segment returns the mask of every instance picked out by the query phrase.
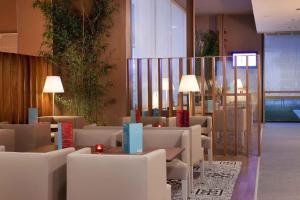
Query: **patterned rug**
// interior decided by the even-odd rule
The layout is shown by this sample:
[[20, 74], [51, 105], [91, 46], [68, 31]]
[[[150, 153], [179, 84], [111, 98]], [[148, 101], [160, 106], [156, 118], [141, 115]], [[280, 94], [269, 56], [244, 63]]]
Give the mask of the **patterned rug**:
[[[192, 200], [230, 200], [233, 192], [234, 187], [240, 171], [242, 163], [237, 161], [215, 161], [210, 164], [207, 162], [204, 163], [205, 169], [205, 180], [201, 184], [200, 175], [200, 170], [199, 166], [194, 166], [194, 182], [193, 191], [189, 198]], [[181, 182], [179, 181], [172, 180], [168, 182], [172, 187], [172, 200], [182, 200], [181, 189]]]

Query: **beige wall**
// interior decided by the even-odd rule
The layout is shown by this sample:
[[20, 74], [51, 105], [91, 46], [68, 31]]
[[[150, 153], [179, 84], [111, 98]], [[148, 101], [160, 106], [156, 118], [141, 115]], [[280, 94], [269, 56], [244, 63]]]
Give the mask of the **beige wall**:
[[236, 50], [241, 51], [258, 51], [261, 55], [262, 51], [262, 38], [261, 34], [257, 34], [253, 15], [225, 15], [223, 21], [223, 28], [224, 26], [223, 36], [224, 50], [225, 50], [224, 54], [227, 55], [231, 52]]
[[39, 55], [40, 47], [43, 39], [44, 25], [44, 19], [39, 9], [35, 9], [32, 7], [33, 1], [34, 0], [17, 0], [17, 14], [18, 28], [17, 26], [19, 36], [18, 41], [19, 50], [18, 51], [19, 54], [30, 55], [36, 56]]
[[[38, 56], [43, 38], [44, 26], [44, 19], [39, 9], [32, 8], [33, 0], [0, 0], [0, 33], [18, 33], [16, 41], [15, 40], [13, 44], [9, 39], [11, 38], [6, 39], [6, 38], [2, 39], [0, 46], [0, 51], [1, 51], [26, 55]], [[17, 46], [17, 48], [10, 48], [9, 50], [1, 44], [9, 44], [9, 46]], [[2, 41], [6, 40], [8, 41]]]
[[0, 33], [15, 33], [17, 32], [17, 28], [16, 9], [16, 0], [0, 0]]
[[196, 31], [205, 32], [212, 30], [218, 30], [220, 34], [220, 48], [223, 44], [223, 55], [229, 55], [233, 51], [258, 51], [261, 55], [262, 51], [262, 34], [257, 34], [253, 15], [221, 15], [217, 16], [196, 16]]
[[107, 50], [111, 52], [110, 58], [107, 60], [116, 66], [115, 67], [109, 76], [109, 78], [113, 83], [114, 87], [110, 89], [110, 91], [108, 95], [116, 100], [116, 103], [106, 108], [104, 116], [104, 122], [108, 125], [121, 125], [121, 118], [127, 115], [127, 106], [126, 83], [126, 63], [127, 58], [131, 57], [131, 52], [130, 37], [131, 33], [130, 24], [130, 0], [113, 0], [119, 5], [118, 12], [114, 14], [113, 22], [114, 20], [114, 25], [111, 31], [111, 36], [109, 40], [109, 49]]

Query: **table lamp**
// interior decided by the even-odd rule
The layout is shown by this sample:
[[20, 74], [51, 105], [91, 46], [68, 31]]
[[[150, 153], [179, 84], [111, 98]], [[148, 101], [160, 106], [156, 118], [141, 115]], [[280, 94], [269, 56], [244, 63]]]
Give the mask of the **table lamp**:
[[242, 79], [237, 79], [237, 88], [238, 92], [243, 93], [243, 88], [244, 90], [243, 86], [243, 84], [241, 80]]
[[52, 93], [53, 97], [52, 108], [53, 117], [55, 114], [54, 107], [55, 93], [64, 93], [64, 90], [60, 76], [47, 76], [43, 90], [43, 93]]
[[197, 80], [195, 75], [183, 75], [180, 82], [179, 88], [179, 92], [188, 93], [188, 97], [189, 99], [188, 103], [189, 111], [190, 116], [192, 116], [193, 112], [193, 110], [191, 106], [192, 102], [192, 92], [199, 92], [200, 90]]

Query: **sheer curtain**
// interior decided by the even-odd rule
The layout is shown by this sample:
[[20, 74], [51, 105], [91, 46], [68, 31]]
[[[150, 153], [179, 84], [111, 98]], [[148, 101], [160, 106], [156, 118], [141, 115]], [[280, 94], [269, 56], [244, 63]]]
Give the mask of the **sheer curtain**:
[[[186, 11], [173, 0], [132, 0], [132, 52], [133, 58], [157, 58], [180, 57], [186, 57]], [[152, 65], [152, 82], [153, 108], [158, 108], [158, 93], [157, 60], [153, 60]], [[142, 87], [143, 93], [143, 110], [146, 110], [148, 104], [147, 99], [147, 91], [148, 87], [147, 82], [147, 65], [146, 61], [143, 61], [142, 77], [143, 83]], [[173, 88], [174, 90], [173, 95], [174, 105], [177, 105], [177, 97], [179, 81], [178, 78], [178, 61], [173, 61]], [[134, 63], [133, 86], [133, 105], [137, 104], [136, 69], [136, 63]], [[163, 60], [162, 65], [163, 82], [168, 83], [168, 60]], [[168, 92], [163, 90], [163, 106], [168, 107]]]

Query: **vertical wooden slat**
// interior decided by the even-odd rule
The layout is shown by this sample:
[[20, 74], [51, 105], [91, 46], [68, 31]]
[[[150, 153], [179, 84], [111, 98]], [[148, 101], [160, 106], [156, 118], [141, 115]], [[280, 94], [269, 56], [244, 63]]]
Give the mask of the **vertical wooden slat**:
[[148, 116], [152, 116], [152, 59], [148, 59], [147, 61], [148, 67]]
[[[181, 80], [183, 73], [183, 58], [179, 58], [179, 85]], [[183, 108], [183, 93], [181, 92], [179, 92], [178, 99], [178, 105], [182, 110]]]
[[159, 112], [159, 116], [162, 116], [162, 60], [160, 57], [158, 60], [158, 98]]
[[249, 88], [249, 66], [248, 62], [249, 60], [247, 55], [246, 57], [246, 132], [247, 134], [245, 140], [246, 138], [246, 153], [248, 156], [249, 150], [249, 143], [250, 129], [249, 116], [251, 113], [250, 109]]
[[213, 136], [212, 134], [213, 140], [212, 138], [213, 142], [213, 152], [215, 155], [216, 151], [216, 129], [215, 131], [216, 127], [216, 110], [215, 106], [216, 102], [215, 98], [216, 93], [215, 88], [215, 57], [210, 58], [212, 59], [212, 107], [213, 111], [212, 115], [213, 121], [213, 128], [212, 132]]
[[141, 112], [143, 112], [142, 107], [142, 91], [143, 93], [142, 88], [142, 59], [138, 59], [137, 62], [137, 80], [138, 96], [138, 110]]
[[261, 65], [260, 61], [261, 62], [260, 56], [261, 55], [257, 56], [258, 70], [257, 68], [258, 72], [258, 92], [257, 90], [258, 94], [258, 109], [257, 107], [258, 111], [258, 119], [257, 117], [258, 121], [258, 142], [257, 140], [258, 144], [258, 156], [262, 155], [261, 154], [261, 113], [262, 115], [261, 106], [261, 102], [262, 104], [261, 99]]
[[204, 71], [205, 63], [205, 58], [203, 57], [201, 57], [201, 99], [202, 111], [202, 115], [205, 115], [205, 69]]
[[234, 152], [236, 156], [238, 153], [238, 145], [237, 141], [238, 137], [237, 132], [237, 102], [238, 99], [237, 98], [237, 68], [236, 64], [237, 62], [237, 58], [235, 55], [234, 60], [235, 58], [234, 71]]
[[169, 79], [168, 77], [169, 89], [169, 95], [168, 93], [169, 97], [169, 117], [172, 117], [173, 115], [173, 77], [172, 64], [172, 60], [173, 62], [172, 58], [169, 58], [168, 61], [168, 73]]
[[133, 107], [132, 104], [132, 96], [133, 92], [132, 87], [132, 64], [133, 60], [131, 59], [127, 59], [127, 111], [128, 109], [127, 115], [130, 115], [130, 109], [131, 111]]
[[[195, 112], [194, 99], [194, 94], [195, 93], [191, 92], [189, 94], [189, 112], [191, 116], [193, 116]], [[187, 74], [192, 75], [194, 71], [193, 68], [193, 58], [188, 58]]]
[[223, 129], [224, 137], [223, 141], [224, 145], [223, 147], [224, 153], [224, 155], [227, 156], [227, 138], [228, 140], [227, 131], [227, 94], [226, 96], [227, 90], [227, 76], [226, 71], [227, 61], [225, 56], [222, 57], [223, 77], [223, 92], [222, 90], [223, 98], [223, 125], [224, 131]]
[[4, 76], [3, 69], [3, 59], [4, 61], [3, 56], [5, 54], [1, 53], [0, 54], [0, 121], [4, 121], [3, 118], [4, 120], [3, 111], [4, 113], [3, 106], [4, 101], [3, 98], [3, 79], [2, 77]]

